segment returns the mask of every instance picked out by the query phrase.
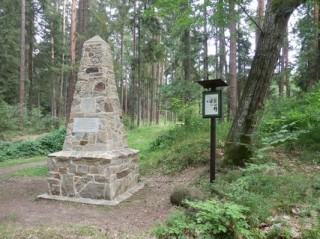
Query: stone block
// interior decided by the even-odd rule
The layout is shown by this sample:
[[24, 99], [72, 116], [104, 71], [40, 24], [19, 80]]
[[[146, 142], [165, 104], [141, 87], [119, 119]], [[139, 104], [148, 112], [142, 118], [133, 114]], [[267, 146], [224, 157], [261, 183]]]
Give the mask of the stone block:
[[75, 190], [74, 186], [73, 175], [63, 175], [62, 177], [61, 188], [61, 192], [62, 196], [70, 197], [74, 197], [75, 195]]
[[121, 179], [127, 176], [131, 171], [130, 169], [126, 169], [122, 171], [117, 173], [117, 179]]
[[85, 165], [79, 165], [77, 166], [76, 175], [80, 176], [83, 175], [87, 175], [89, 172], [89, 166]]
[[90, 183], [80, 192], [80, 196], [84, 198], [97, 199], [104, 199], [105, 197], [105, 185], [103, 184], [94, 183]]
[[106, 184], [110, 182], [110, 178], [108, 178], [105, 176], [95, 175], [94, 178], [95, 182], [98, 183], [102, 183]]
[[48, 171], [57, 171], [57, 167], [55, 163], [55, 160], [53, 158], [49, 157], [47, 161]]

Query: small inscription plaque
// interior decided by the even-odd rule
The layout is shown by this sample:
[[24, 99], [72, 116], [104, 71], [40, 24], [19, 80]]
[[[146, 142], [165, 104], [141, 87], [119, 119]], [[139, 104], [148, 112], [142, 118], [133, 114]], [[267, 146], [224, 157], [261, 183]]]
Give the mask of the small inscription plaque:
[[73, 131], [74, 132], [96, 132], [99, 130], [99, 126], [100, 120], [99, 118], [74, 118]]
[[222, 99], [221, 98], [221, 91], [217, 90], [217, 91], [204, 92], [203, 95], [203, 117], [206, 118], [217, 118], [221, 117], [221, 107], [222, 109], [221, 103]]

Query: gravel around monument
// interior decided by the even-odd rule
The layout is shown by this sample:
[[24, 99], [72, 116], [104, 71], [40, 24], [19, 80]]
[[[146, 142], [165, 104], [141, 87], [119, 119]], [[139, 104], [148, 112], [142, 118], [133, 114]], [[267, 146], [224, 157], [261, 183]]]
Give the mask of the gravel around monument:
[[[175, 209], [170, 203], [169, 196], [174, 187], [189, 184], [206, 169], [202, 168], [196, 168], [194, 169], [189, 169], [179, 174], [172, 176], [158, 174], [156, 175], [149, 175], [144, 178], [145, 187], [130, 198], [115, 206], [96, 206], [84, 204], [58, 201], [52, 200], [37, 199], [36, 197], [47, 190], [47, 185], [46, 178], [16, 178], [0, 176], [0, 225], [10, 225], [16, 228], [24, 229], [40, 227], [53, 228], [57, 226], [71, 227], [77, 225], [83, 225], [92, 226], [102, 231], [106, 231], [107, 238], [152, 238], [149, 233], [153, 225], [162, 220]], [[67, 235], [65, 238], [74, 238]]]

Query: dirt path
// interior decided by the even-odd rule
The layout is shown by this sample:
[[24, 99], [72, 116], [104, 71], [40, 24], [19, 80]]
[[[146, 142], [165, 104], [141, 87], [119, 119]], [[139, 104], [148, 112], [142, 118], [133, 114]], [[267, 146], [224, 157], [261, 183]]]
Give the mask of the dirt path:
[[149, 238], [148, 233], [149, 229], [159, 220], [163, 219], [174, 209], [169, 202], [169, 196], [175, 186], [186, 185], [193, 181], [197, 176], [203, 172], [204, 168], [196, 168], [187, 170], [178, 175], [173, 176], [159, 175], [152, 175], [148, 176], [144, 179], [145, 187], [129, 199], [114, 207], [102, 206], [96, 206], [56, 201], [44, 200], [37, 200], [36, 196], [46, 192], [47, 188], [46, 178], [29, 179], [31, 178], [10, 178], [4, 181], [0, 181], [0, 224], [9, 223], [18, 226], [27, 227], [27, 228], [41, 225], [49, 227], [57, 225], [89, 225], [94, 226], [106, 231], [113, 238], [134, 238], [138, 236], [141, 238]]
[[23, 164], [7, 167], [0, 167], [0, 175], [1, 175], [13, 172], [24, 169], [29, 168], [40, 166], [46, 165], [47, 162], [45, 161], [41, 162], [36, 162]]

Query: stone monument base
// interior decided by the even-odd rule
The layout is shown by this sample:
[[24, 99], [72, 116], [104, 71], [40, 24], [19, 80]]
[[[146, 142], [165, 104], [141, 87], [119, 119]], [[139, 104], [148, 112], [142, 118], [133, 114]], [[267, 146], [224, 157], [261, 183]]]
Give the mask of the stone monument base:
[[127, 148], [125, 149], [110, 151], [61, 151], [48, 155], [48, 169], [49, 173], [48, 184], [48, 193], [38, 196], [39, 198], [60, 200], [101, 205], [115, 205], [128, 198], [143, 187], [143, 184], [138, 183], [138, 165], [139, 151]]

